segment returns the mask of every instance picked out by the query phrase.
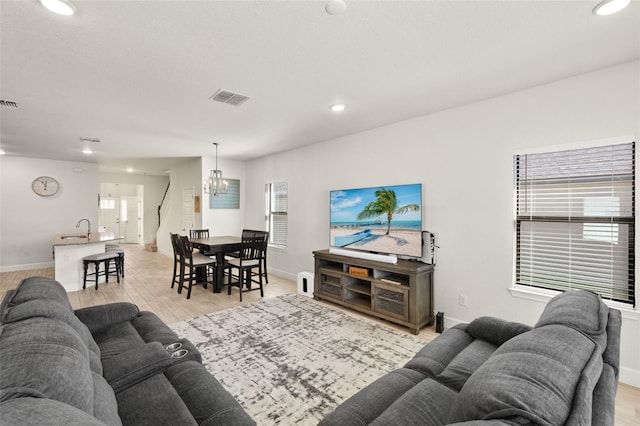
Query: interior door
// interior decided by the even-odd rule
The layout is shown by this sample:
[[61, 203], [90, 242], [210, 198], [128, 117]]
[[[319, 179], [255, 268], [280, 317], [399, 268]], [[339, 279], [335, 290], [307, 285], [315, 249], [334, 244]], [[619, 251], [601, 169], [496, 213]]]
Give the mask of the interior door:
[[100, 201], [99, 224], [99, 229], [103, 229], [106, 232], [112, 232], [116, 235], [120, 235], [120, 197], [102, 197]]
[[194, 187], [188, 188], [183, 188], [183, 214], [182, 216], [183, 218], [182, 231], [187, 234], [189, 230], [194, 228], [195, 217], [194, 214]]
[[141, 205], [140, 207], [141, 200], [135, 196], [130, 196], [121, 198], [121, 229], [122, 233], [125, 238], [125, 243], [129, 243], [140, 244], [141, 240]]

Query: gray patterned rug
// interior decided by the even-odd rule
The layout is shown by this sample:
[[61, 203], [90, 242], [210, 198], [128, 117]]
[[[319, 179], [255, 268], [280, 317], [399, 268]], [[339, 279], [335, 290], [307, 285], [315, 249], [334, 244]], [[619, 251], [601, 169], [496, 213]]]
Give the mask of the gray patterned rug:
[[368, 320], [355, 318], [335, 308], [303, 296], [292, 294], [264, 300], [251, 304], [218, 312], [171, 325], [172, 329], [180, 336], [190, 339], [201, 352], [206, 367], [240, 403], [259, 425], [314, 425], [350, 396], [384, 374], [405, 364], [426, 342], [413, 335], [395, 330]]

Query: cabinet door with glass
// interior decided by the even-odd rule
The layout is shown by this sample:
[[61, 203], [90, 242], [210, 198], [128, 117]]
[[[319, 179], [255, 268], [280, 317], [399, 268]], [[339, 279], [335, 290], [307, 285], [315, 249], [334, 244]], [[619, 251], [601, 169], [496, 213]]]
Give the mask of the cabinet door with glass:
[[319, 270], [319, 282], [316, 288], [316, 292], [318, 292], [322, 295], [328, 297], [340, 300], [342, 299], [342, 273], [337, 273], [323, 268]]
[[372, 298], [373, 310], [384, 315], [405, 321], [409, 321], [409, 287], [403, 285], [387, 284], [380, 282], [374, 282], [372, 289]]

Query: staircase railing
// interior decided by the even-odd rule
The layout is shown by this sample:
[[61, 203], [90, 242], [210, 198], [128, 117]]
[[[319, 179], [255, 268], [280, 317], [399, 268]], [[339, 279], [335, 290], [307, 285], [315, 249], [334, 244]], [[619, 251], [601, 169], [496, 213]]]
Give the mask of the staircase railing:
[[170, 180], [165, 190], [165, 192], [162, 199], [160, 204], [157, 209], [158, 217], [158, 227], [160, 227], [161, 221], [161, 210], [168, 193], [170, 186]]

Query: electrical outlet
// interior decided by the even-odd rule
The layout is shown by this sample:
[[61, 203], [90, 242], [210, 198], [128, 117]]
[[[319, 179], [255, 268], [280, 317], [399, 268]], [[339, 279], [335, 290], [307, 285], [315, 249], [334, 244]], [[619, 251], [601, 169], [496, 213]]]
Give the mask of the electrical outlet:
[[460, 294], [459, 295], [459, 305], [463, 306], [467, 306], [468, 304], [468, 300], [466, 295]]

